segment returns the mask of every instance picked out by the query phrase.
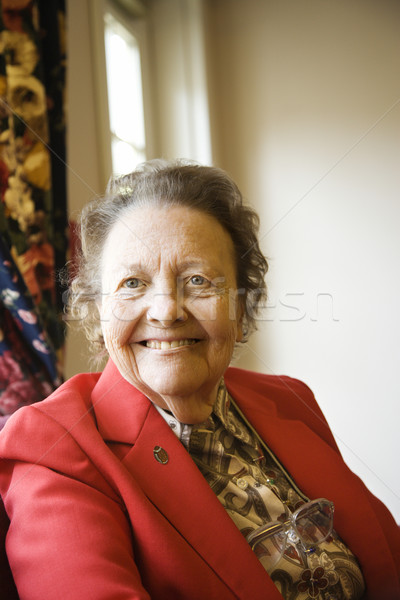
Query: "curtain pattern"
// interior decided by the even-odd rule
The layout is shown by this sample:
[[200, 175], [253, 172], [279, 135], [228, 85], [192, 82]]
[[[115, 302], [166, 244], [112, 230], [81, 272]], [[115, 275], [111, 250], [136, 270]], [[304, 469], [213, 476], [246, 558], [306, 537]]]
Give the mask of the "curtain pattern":
[[0, 303], [0, 428], [8, 416], [21, 406], [41, 400], [60, 384], [62, 376], [62, 361], [64, 341], [64, 325], [62, 319], [62, 291], [56, 279], [56, 272], [65, 265], [67, 249], [67, 230], [64, 103], [66, 55], [65, 50], [65, 6], [63, 0], [0, 0]]

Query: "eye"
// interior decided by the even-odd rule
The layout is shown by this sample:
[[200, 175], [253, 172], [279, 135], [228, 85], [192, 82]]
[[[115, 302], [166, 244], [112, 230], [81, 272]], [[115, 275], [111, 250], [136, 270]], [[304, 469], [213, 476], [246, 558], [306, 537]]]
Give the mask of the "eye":
[[123, 288], [124, 287], [131, 289], [136, 289], [142, 285], [143, 285], [143, 283], [140, 279], [134, 278], [129, 278], [131, 279], [127, 279], [123, 284]]
[[193, 275], [189, 280], [189, 282], [193, 285], [197, 286], [201, 286], [208, 282], [207, 281], [204, 277], [203, 277], [199, 275]]

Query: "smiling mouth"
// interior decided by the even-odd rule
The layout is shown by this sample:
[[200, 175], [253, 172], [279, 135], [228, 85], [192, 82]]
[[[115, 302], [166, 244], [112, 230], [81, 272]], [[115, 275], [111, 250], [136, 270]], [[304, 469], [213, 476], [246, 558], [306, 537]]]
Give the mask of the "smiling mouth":
[[194, 344], [200, 340], [197, 339], [184, 339], [180, 340], [174, 340], [170, 341], [162, 340], [163, 341], [155, 340], [144, 340], [141, 344], [146, 347], [152, 349], [167, 350], [185, 346], [189, 346]]

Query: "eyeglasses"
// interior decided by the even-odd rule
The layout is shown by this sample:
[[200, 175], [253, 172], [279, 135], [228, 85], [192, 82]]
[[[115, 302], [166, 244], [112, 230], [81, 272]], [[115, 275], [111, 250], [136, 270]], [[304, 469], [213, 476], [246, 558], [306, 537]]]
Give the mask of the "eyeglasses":
[[252, 549], [263, 563], [268, 572], [280, 561], [289, 544], [300, 545], [305, 553], [310, 553], [314, 551], [316, 546], [326, 540], [332, 532], [333, 522], [334, 504], [324, 498], [320, 498], [302, 505], [293, 513], [288, 515], [287, 521], [277, 521], [263, 525], [250, 533], [246, 538]]

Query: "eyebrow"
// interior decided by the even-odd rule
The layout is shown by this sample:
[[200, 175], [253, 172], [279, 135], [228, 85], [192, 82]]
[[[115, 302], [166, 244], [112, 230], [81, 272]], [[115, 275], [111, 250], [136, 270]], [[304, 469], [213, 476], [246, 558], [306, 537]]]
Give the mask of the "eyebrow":
[[[140, 273], [144, 273], [148, 270], [143, 263], [131, 263], [125, 266], [121, 266], [116, 272], [117, 275], [123, 274], [139, 272]], [[204, 268], [204, 262], [200, 258], [195, 260], [191, 260], [177, 263], [178, 271], [189, 269]], [[213, 271], [220, 271], [215, 264], [207, 264]]]
[[190, 260], [192, 261], [188, 261], [180, 262], [178, 266], [179, 266], [180, 270], [184, 270], [188, 268], [194, 268], [201, 267], [204, 265], [204, 261], [198, 260]]
[[143, 266], [139, 263], [131, 263], [128, 265], [124, 266], [120, 266], [116, 272], [117, 274], [124, 273], [128, 273], [138, 271], [143, 271]]

